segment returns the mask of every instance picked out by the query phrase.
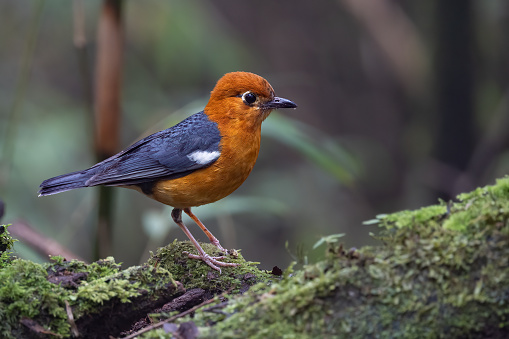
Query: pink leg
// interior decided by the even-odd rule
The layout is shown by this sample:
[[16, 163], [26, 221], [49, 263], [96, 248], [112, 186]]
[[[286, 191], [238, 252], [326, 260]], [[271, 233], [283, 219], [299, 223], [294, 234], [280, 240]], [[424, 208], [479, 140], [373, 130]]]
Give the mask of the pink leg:
[[207, 236], [208, 237], [210, 242], [218, 248], [221, 252], [228, 253], [228, 251], [221, 246], [218, 239], [213, 235], [197, 217], [192, 213], [190, 208], [186, 208], [182, 210], [198, 225]]
[[[220, 266], [227, 267], [233, 267], [238, 266], [238, 264], [232, 263], [227, 263], [219, 261], [225, 259], [225, 256], [213, 257], [207, 254], [202, 248], [182, 221], [181, 214], [182, 210], [176, 208], [173, 209], [171, 214], [174, 221], [182, 230], [193, 244], [197, 250], [199, 254], [198, 255], [187, 253], [189, 257], [195, 259], [199, 259], [203, 261], [212, 268], [221, 272]], [[207, 231], [206, 234], [210, 234], [216, 241], [218, 245], [219, 243], [216, 238], [203, 226], [203, 228]], [[192, 213], [190, 217], [199, 221]], [[199, 225], [200, 227], [201, 221]]]

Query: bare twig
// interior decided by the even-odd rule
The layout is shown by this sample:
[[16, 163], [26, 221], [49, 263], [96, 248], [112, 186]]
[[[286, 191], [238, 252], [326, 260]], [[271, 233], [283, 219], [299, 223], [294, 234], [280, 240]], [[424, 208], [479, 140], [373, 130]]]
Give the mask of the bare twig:
[[[117, 153], [119, 146], [120, 95], [121, 91], [121, 78], [123, 43], [122, 11], [122, 0], [104, 0], [99, 21], [97, 49], [97, 60], [95, 74], [94, 100], [95, 122], [95, 152], [98, 161], [103, 160]], [[112, 195], [111, 188], [101, 187], [99, 191], [99, 205], [98, 228], [96, 250], [96, 258], [104, 257], [111, 254], [112, 240]]]
[[20, 323], [27, 327], [29, 329], [33, 332], [39, 335], [44, 334], [54, 336], [52, 337], [62, 338], [62, 335], [59, 334], [51, 331], [45, 328], [37, 322], [34, 320], [27, 317], [22, 317], [20, 321]]
[[181, 313], [164, 320], [144, 328], [135, 333], [123, 338], [124, 339], [131, 339], [136, 337], [142, 334], [162, 326], [166, 323], [168, 323], [177, 319], [185, 316], [215, 301], [216, 301], [216, 297], [211, 299], [207, 300]]
[[122, 64], [123, 40], [123, 32], [121, 12], [122, 6], [122, 0], [104, 0], [99, 21], [97, 44], [97, 58], [96, 63], [94, 96], [95, 100], [94, 107], [96, 117], [96, 129], [95, 144], [97, 155], [100, 160], [108, 157], [116, 153], [119, 147], [119, 136], [120, 104]]
[[69, 303], [67, 300], [64, 300], [66, 309], [66, 311], [68, 318], [68, 322], [70, 325], [71, 329], [71, 333], [73, 337], [78, 337], [81, 335], [80, 334], [77, 327], [75, 322], [74, 319], [73, 313]]
[[68, 260], [75, 259], [82, 261], [85, 261], [80, 257], [51, 238], [45, 236], [34, 229], [29, 225], [26, 222], [17, 220], [9, 228], [10, 234], [15, 238], [19, 239], [39, 253], [44, 256], [54, 255], [58, 255], [62, 256]]

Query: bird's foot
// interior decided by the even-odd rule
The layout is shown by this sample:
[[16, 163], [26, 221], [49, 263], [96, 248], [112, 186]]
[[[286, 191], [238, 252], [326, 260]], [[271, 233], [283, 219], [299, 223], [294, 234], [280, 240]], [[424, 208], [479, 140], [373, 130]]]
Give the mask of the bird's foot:
[[221, 245], [218, 240], [214, 237], [215, 238], [210, 239], [211, 244], [212, 244], [217, 247], [219, 251], [228, 255], [229, 254], [229, 250], [228, 250], [221, 246]]
[[216, 241], [211, 241], [212, 244], [217, 247], [219, 251], [229, 256], [231, 256], [235, 258], [238, 258], [239, 253], [235, 249], [229, 250], [222, 247], [217, 239], [214, 240]]
[[227, 258], [226, 256], [221, 256], [213, 257], [205, 253], [203, 254], [192, 254], [186, 251], [182, 252], [186, 254], [187, 254], [189, 258], [194, 259], [202, 260], [203, 261], [212, 268], [220, 272], [221, 274], [221, 270], [219, 266], [228, 267], [235, 267], [239, 265], [240, 264], [234, 263], [226, 263], [218, 260], [223, 260]]

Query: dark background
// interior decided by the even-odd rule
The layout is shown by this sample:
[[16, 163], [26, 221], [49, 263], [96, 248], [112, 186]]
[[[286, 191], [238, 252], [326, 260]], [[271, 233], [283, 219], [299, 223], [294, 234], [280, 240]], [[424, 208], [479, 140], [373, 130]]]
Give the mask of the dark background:
[[[377, 226], [361, 224], [379, 214], [424, 206], [489, 183], [506, 174], [509, 163], [508, 144], [508, 2], [499, 0], [397, 1], [340, 0], [336, 1], [266, 0], [251, 2], [222, 0], [158, 1], [125, 1], [122, 8], [125, 37], [123, 52], [121, 144], [124, 148], [142, 136], [168, 127], [203, 108], [216, 81], [226, 72], [241, 70], [255, 72], [270, 81], [278, 95], [295, 101], [299, 108], [275, 113], [264, 122], [261, 154], [252, 174], [240, 189], [221, 202], [193, 209], [227, 248], [240, 248], [247, 259], [261, 262], [261, 268], [286, 267], [295, 256], [320, 257], [322, 250], [311, 248], [322, 236], [343, 233], [346, 248], [378, 243], [368, 233], [377, 233]], [[97, 189], [83, 189], [43, 198], [36, 197], [39, 183], [47, 178], [94, 165], [92, 95], [97, 30], [101, 1], [5, 1], [0, 4], [0, 195], [7, 211], [1, 223], [23, 221], [87, 259], [92, 261], [97, 221]], [[170, 220], [170, 209], [129, 190], [116, 189], [114, 204], [114, 246], [111, 254], [129, 266], [144, 260], [150, 251], [184, 235]], [[32, 259], [46, 260], [19, 241], [15, 247], [18, 255]], [[77, 19], [84, 18], [85, 49], [76, 48]], [[201, 241], [207, 240], [188, 218], [186, 222]]]

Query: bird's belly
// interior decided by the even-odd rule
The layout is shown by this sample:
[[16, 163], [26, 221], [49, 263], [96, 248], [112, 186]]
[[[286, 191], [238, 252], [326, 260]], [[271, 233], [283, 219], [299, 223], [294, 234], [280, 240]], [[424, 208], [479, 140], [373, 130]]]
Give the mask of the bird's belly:
[[163, 180], [156, 183], [152, 190], [152, 198], [162, 203], [181, 209], [211, 203], [221, 199], [232, 193], [245, 181], [254, 166], [254, 162], [242, 165], [237, 164], [233, 167], [226, 167], [222, 166], [222, 161], [219, 160], [210, 167], [198, 170], [184, 177], [170, 180]]

